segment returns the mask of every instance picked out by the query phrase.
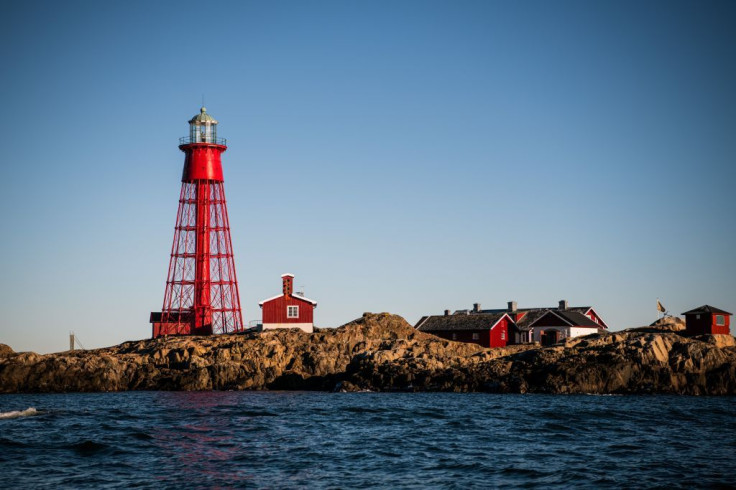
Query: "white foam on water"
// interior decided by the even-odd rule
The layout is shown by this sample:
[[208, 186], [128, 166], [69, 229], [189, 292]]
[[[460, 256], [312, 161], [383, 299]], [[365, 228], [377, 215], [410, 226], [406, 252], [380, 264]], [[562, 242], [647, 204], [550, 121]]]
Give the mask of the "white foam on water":
[[0, 419], [12, 419], [16, 418], [32, 416], [40, 414], [34, 407], [29, 407], [28, 409], [20, 411], [0, 412]]

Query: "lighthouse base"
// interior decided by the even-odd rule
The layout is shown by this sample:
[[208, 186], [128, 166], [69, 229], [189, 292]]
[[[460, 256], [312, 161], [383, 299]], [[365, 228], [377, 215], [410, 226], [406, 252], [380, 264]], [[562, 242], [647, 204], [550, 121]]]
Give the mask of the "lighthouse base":
[[161, 312], [151, 312], [150, 319], [152, 326], [152, 338], [171, 335], [213, 335], [213, 329], [211, 324], [204, 325], [200, 327], [193, 326], [193, 321], [194, 315], [190, 312], [187, 311], [183, 312], [169, 313], [166, 319]]

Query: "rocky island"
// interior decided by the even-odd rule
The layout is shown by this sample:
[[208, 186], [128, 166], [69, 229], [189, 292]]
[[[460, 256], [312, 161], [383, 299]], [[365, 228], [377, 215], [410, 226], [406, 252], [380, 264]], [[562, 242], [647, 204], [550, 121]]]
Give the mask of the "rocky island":
[[115, 347], [41, 355], [32, 352], [16, 353], [9, 347], [0, 343], [0, 393], [79, 392], [140, 390], [312, 390], [335, 391], [437, 391], [515, 393], [544, 393], [736, 395], [736, 338], [724, 335], [687, 338], [676, 332], [678, 325], [660, 325], [573, 338], [552, 347], [525, 345], [488, 349], [476, 345], [448, 341], [416, 330], [399, 315], [365, 313], [361, 318], [335, 329], [319, 329], [312, 334], [296, 330], [278, 330], [255, 333], [199, 337], [174, 337], [126, 342]]

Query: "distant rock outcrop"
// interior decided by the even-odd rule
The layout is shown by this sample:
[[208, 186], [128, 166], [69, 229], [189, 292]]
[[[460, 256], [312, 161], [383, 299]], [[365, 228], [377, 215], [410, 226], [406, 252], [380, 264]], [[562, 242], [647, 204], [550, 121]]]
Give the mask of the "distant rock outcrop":
[[684, 331], [686, 327], [685, 321], [678, 317], [672, 316], [666, 316], [651, 323], [649, 327], [664, 331], [672, 331], [676, 332], [680, 331]]
[[41, 355], [33, 353], [7, 353], [0, 345], [0, 392], [34, 392], [160, 390], [248, 390], [279, 389], [359, 391], [464, 391], [564, 393], [641, 393], [736, 394], [736, 348], [733, 337], [689, 339], [672, 332], [635, 332], [607, 333], [572, 339], [553, 347], [515, 346], [499, 349], [485, 349], [477, 345], [451, 342], [416, 330], [398, 315], [366, 313], [363, 317], [336, 329], [321, 329], [312, 334], [296, 330], [274, 330], [256, 334], [162, 338], [123, 343], [112, 348]]
[[10, 355], [14, 354], [14, 352], [12, 348], [5, 344], [0, 344], [0, 358], [9, 356]]

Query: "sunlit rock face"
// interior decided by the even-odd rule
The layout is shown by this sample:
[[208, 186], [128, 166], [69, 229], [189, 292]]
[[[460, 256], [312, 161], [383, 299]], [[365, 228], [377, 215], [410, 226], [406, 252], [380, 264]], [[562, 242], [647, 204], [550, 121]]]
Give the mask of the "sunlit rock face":
[[13, 349], [9, 347], [10, 346], [4, 344], [0, 344], [0, 357], [5, 357], [15, 353], [14, 352]]
[[361, 318], [335, 329], [318, 329], [313, 334], [295, 330], [276, 330], [240, 335], [160, 338], [126, 343], [110, 348], [43, 355], [13, 352], [8, 346], [0, 344], [0, 392], [40, 392], [154, 390], [259, 390], [272, 389], [342, 391], [479, 391], [509, 393], [622, 393], [736, 394], [736, 343], [730, 335], [686, 338], [668, 329], [648, 327], [571, 339], [563, 344], [544, 348], [529, 345], [490, 349], [471, 344], [452, 342], [418, 331], [398, 315], [365, 313]]

